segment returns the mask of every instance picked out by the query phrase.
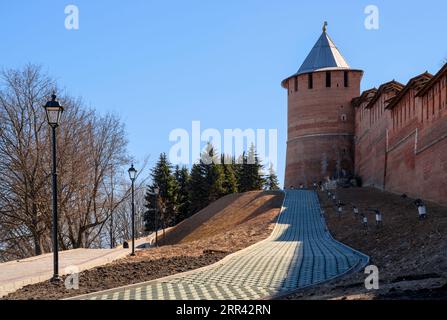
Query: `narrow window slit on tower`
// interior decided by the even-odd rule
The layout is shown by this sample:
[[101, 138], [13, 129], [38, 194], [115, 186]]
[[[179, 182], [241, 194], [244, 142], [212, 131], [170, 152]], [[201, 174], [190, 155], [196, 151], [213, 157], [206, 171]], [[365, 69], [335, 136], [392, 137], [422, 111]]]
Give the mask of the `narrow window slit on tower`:
[[309, 89], [313, 89], [313, 75], [314, 74], [310, 73], [308, 75], [308, 87]]
[[349, 87], [349, 75], [348, 71], [344, 71], [344, 87]]
[[327, 72], [326, 73], [326, 87], [329, 88], [331, 87], [331, 72], [329, 71]]
[[295, 77], [294, 82], [295, 92], [298, 91], [298, 77]]

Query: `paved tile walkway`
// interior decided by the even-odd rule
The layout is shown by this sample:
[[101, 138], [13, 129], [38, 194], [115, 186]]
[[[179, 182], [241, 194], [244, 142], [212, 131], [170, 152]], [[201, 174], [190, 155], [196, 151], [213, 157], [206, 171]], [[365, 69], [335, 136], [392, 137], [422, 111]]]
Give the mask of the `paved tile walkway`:
[[271, 236], [267, 239], [252, 246], [227, 257], [214, 265], [197, 270], [152, 281], [78, 297], [74, 299], [99, 299], [103, 300], [116, 299], [148, 300], [177, 299], [190, 300], [213, 299], [258, 299], [280, 295], [289, 291], [321, 282], [343, 274], [355, 268], [360, 267], [367, 263], [368, 257], [334, 240], [327, 230], [316, 193], [309, 191], [286, 191], [285, 203], [277, 224]]

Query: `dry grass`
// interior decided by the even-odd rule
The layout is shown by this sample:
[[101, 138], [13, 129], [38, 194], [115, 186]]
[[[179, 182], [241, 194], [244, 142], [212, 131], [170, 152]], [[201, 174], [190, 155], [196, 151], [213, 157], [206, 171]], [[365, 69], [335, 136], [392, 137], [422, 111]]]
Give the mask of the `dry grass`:
[[[355, 274], [343, 279], [334, 281], [305, 291], [290, 298], [347, 299], [381, 299], [394, 298], [401, 299], [412, 296], [422, 298], [431, 294], [437, 290], [438, 297], [446, 294], [436, 288], [444, 285], [447, 281], [447, 208], [431, 203], [427, 203], [428, 213], [428, 219], [424, 221], [419, 221], [417, 210], [413, 203], [414, 199], [407, 198], [370, 188], [337, 189], [337, 197], [347, 205], [342, 216], [338, 216], [332, 202], [328, 200], [325, 194], [319, 193], [322, 206], [325, 210], [328, 227], [336, 239], [371, 256], [371, 263], [379, 268], [381, 289], [377, 291], [366, 291], [363, 284], [365, 277], [363, 273]], [[368, 216], [369, 227], [367, 231], [363, 228], [360, 217], [356, 217], [352, 212], [352, 203]], [[378, 208], [383, 213], [383, 225], [380, 229], [375, 227], [375, 215], [366, 209]]]
[[253, 219], [264, 217], [268, 219], [274, 217], [274, 214], [281, 205], [282, 201], [282, 197], [280, 193], [276, 192], [266, 192], [255, 191], [242, 194], [234, 194], [226, 196], [215, 202], [190, 218], [184, 221], [170, 231], [162, 242], [164, 244], [171, 244], [185, 243], [207, 239], [219, 234], [224, 234], [243, 225]]

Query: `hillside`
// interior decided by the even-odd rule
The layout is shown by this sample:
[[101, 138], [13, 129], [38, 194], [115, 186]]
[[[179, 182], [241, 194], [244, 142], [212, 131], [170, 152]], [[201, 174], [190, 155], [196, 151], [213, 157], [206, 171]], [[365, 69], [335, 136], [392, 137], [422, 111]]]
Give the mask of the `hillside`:
[[173, 228], [166, 234], [166, 238], [160, 242], [164, 245], [170, 245], [207, 239], [216, 235], [229, 232], [250, 222], [250, 220], [260, 218], [269, 213], [272, 208], [280, 208], [282, 199], [277, 192], [249, 192], [244, 194], [234, 194], [223, 197], [183, 222]]
[[[427, 203], [428, 217], [426, 221], [419, 221], [416, 207], [413, 203], [414, 199], [408, 198], [371, 188], [353, 188], [337, 190], [337, 197], [347, 205], [343, 214], [340, 218], [334, 208], [332, 201], [329, 201], [325, 193], [319, 194], [325, 213], [329, 229], [336, 239], [371, 256], [371, 263], [379, 268], [380, 290], [367, 291], [364, 286], [365, 275], [361, 273], [351, 275], [345, 278], [305, 290], [289, 297], [291, 299], [396, 299], [447, 298], [447, 208], [433, 203]], [[356, 217], [352, 212], [351, 204], [355, 204], [368, 218], [368, 228], [367, 233], [362, 225], [360, 217]], [[377, 208], [383, 213], [383, 225], [380, 229], [375, 226], [375, 215], [371, 212], [366, 211], [372, 208]]]
[[130, 257], [80, 273], [79, 281], [80, 285], [79, 290], [66, 290], [63, 283], [55, 285], [45, 282], [27, 286], [4, 298], [9, 299], [59, 299], [108, 289], [151, 280], [203, 267], [219, 261], [227, 255], [247, 247], [268, 237], [272, 231], [283, 201], [284, 196], [283, 192], [271, 192], [255, 191], [242, 194], [229, 195], [217, 201], [190, 218], [184, 221], [167, 234], [164, 246], [138, 251], [136, 257]]

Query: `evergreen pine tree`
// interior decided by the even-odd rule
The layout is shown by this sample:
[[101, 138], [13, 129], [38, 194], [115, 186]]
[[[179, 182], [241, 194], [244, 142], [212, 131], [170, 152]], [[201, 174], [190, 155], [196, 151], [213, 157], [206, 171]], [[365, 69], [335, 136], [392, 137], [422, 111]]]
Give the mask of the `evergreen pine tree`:
[[223, 167], [220, 163], [218, 154], [216, 152], [214, 147], [208, 142], [207, 148], [201, 158], [207, 158], [208, 160], [204, 165], [205, 177], [208, 191], [208, 195], [207, 204], [215, 201], [221, 197], [225, 194], [225, 190], [224, 185], [225, 177]]
[[242, 164], [239, 168], [238, 177], [239, 188], [239, 192], [244, 192], [256, 190], [262, 190], [264, 183], [264, 179], [262, 175], [262, 169], [263, 167], [256, 152], [254, 145], [252, 144], [247, 154], [245, 152], [242, 157]]
[[279, 183], [278, 178], [274, 170], [273, 165], [272, 163], [269, 168], [269, 172], [267, 176], [265, 178], [265, 190], [279, 190]]
[[190, 205], [190, 213], [193, 214], [199, 211], [214, 201], [225, 195], [225, 189], [224, 185], [225, 181], [225, 176], [223, 167], [219, 162], [219, 158], [215, 151], [214, 147], [210, 144], [208, 144], [206, 150], [201, 155], [199, 163], [194, 164], [191, 171], [191, 176], [189, 185]]
[[176, 207], [176, 181], [172, 172], [172, 166], [169, 162], [165, 153], [161, 153], [158, 161], [151, 172], [152, 183], [149, 187], [148, 193], [153, 193], [157, 187], [159, 190], [158, 202], [157, 207], [159, 216], [158, 216], [161, 227], [165, 228], [174, 224], [175, 223]]
[[186, 167], [179, 168], [181, 167], [177, 166], [176, 167], [174, 175], [177, 183], [177, 194], [176, 198], [177, 204], [177, 210], [176, 223], [178, 223], [189, 217], [189, 205], [190, 207], [189, 191], [188, 187], [190, 178], [189, 172]]
[[205, 207], [207, 203], [208, 193], [206, 180], [205, 175], [205, 168], [201, 160], [197, 163], [193, 164], [189, 181], [188, 185], [189, 199], [190, 203], [189, 208], [189, 215], [194, 214]]
[[143, 219], [144, 223], [145, 231], [150, 232], [152, 232], [156, 230], [157, 226], [157, 221], [156, 223], [157, 216], [157, 212], [156, 195], [154, 194], [148, 189], [145, 195], [145, 207], [148, 209], [144, 212]]
[[252, 180], [253, 181], [252, 186], [253, 190], [262, 190], [263, 187], [265, 182], [264, 180], [263, 173], [263, 166], [258, 156], [254, 145], [252, 144], [249, 151], [249, 159], [253, 159], [252, 166], [251, 168]]
[[247, 161], [248, 163], [247, 157], [245, 151], [238, 159], [236, 165], [235, 163], [236, 170], [236, 174], [238, 185], [238, 191], [241, 192], [245, 192], [249, 190], [248, 180], [248, 172]]
[[230, 194], [237, 193], [238, 191], [238, 184], [235, 163], [234, 165], [234, 161], [231, 157], [223, 155], [221, 157], [221, 162], [223, 167], [224, 173], [224, 182], [223, 186], [224, 190], [224, 194]]
[[233, 157], [233, 166], [236, 179], [237, 183], [238, 192], [243, 192], [243, 170], [244, 154], [243, 154], [237, 157]]

